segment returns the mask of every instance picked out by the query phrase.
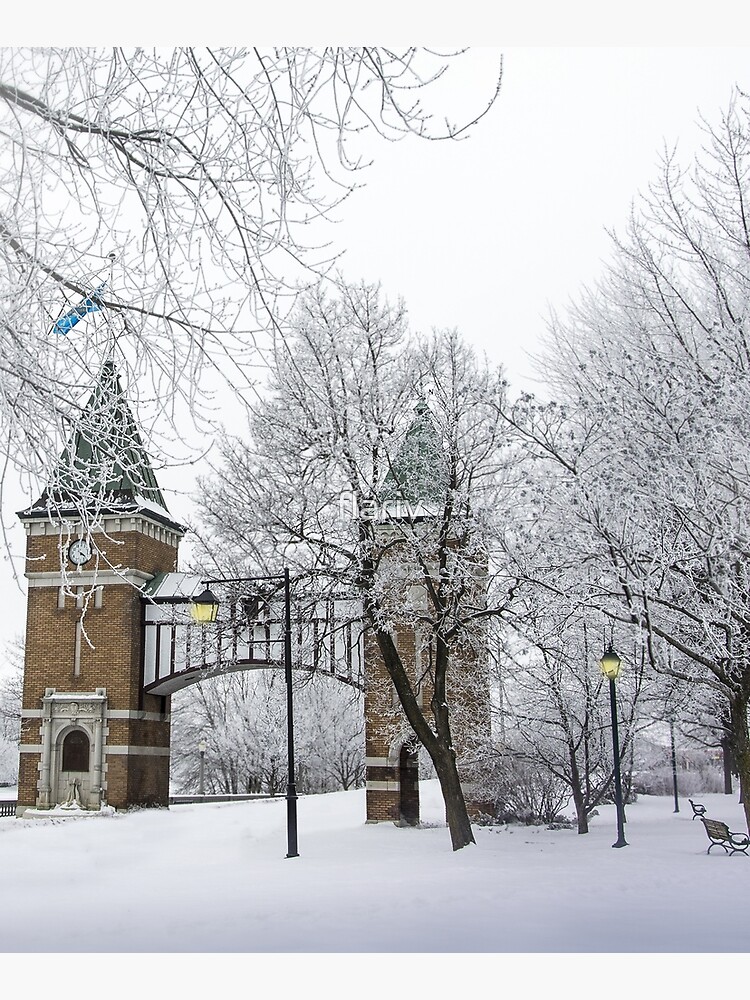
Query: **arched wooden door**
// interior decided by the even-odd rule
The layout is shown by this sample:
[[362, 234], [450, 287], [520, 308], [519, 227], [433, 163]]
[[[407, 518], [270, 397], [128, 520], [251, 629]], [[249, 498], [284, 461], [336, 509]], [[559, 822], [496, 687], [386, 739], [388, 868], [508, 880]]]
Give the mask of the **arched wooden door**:
[[419, 777], [418, 754], [417, 748], [404, 745], [401, 749], [399, 759], [399, 785], [400, 789], [399, 802], [400, 822], [405, 825], [417, 825], [420, 819], [419, 800]]
[[88, 735], [81, 729], [74, 729], [67, 732], [59, 748], [59, 771], [57, 783], [57, 793], [55, 797], [57, 804], [76, 803], [84, 808], [88, 805], [90, 786], [90, 753], [91, 745]]

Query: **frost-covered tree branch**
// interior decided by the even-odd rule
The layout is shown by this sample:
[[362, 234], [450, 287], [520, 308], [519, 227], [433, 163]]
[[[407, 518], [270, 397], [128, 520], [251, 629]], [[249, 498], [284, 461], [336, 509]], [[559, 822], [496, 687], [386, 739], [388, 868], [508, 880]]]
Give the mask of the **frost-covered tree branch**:
[[750, 701], [750, 623], [748, 541], [750, 442], [747, 401], [750, 391], [747, 319], [750, 314], [750, 257], [747, 238], [746, 191], [750, 168], [750, 102], [740, 94], [719, 123], [706, 126], [707, 150], [685, 169], [672, 154], [664, 158], [660, 178], [636, 207], [627, 233], [615, 241], [613, 258], [603, 279], [563, 317], [553, 319], [543, 366], [556, 399], [552, 404], [524, 398], [500, 414], [534, 460], [536, 480], [549, 482], [544, 492], [567, 565], [580, 568], [578, 582], [600, 614], [644, 633], [651, 667], [688, 683], [707, 687], [726, 704], [730, 737], [746, 803], [750, 801], [750, 743], [747, 718]]
[[[403, 710], [400, 724], [426, 748], [441, 779], [454, 846], [461, 847], [473, 839], [457, 774], [453, 729], [476, 730], [486, 702], [487, 675], [482, 657], [491, 525], [502, 508], [513, 463], [494, 415], [506, 388], [501, 372], [491, 370], [452, 332], [442, 332], [422, 341], [409, 333], [402, 304], [388, 304], [376, 286], [340, 282], [335, 295], [318, 286], [301, 298], [289, 330], [277, 337], [267, 396], [253, 406], [248, 436], [227, 435], [215, 476], [201, 483], [201, 515], [206, 560], [227, 574], [268, 573], [283, 562], [313, 590], [348, 594], [361, 602], [363, 619], [378, 649]], [[429, 653], [419, 672], [400, 656], [393, 635], [399, 627], [414, 628]], [[392, 706], [391, 688], [381, 696]]]
[[[283, 317], [285, 299], [298, 282], [325, 271], [338, 252], [323, 224], [360, 183], [371, 156], [367, 136], [456, 140], [494, 103], [496, 91], [457, 125], [441, 124], [430, 99], [435, 87], [461, 53], [443, 55], [420, 49], [347, 48], [205, 49], [19, 49], [0, 49], [0, 439], [16, 465], [42, 477], [76, 420], [81, 393], [89, 389], [104, 358], [114, 353], [148, 424], [157, 412], [164, 439], [175, 434], [165, 429], [210, 413], [209, 389], [223, 384], [242, 395], [251, 391], [263, 359], [258, 338]], [[66, 333], [54, 325], [87, 300], [97, 306]]]

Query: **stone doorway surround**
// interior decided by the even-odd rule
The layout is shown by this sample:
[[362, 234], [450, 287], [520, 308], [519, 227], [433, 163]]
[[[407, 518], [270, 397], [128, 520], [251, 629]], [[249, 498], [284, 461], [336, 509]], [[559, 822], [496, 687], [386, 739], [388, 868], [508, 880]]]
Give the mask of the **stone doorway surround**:
[[[97, 811], [105, 801], [104, 746], [106, 731], [107, 697], [105, 688], [98, 688], [93, 692], [59, 692], [54, 688], [47, 688], [42, 699], [41, 738], [42, 751], [38, 784], [37, 809], [47, 809], [77, 799], [81, 807]], [[87, 772], [62, 772], [62, 744], [68, 734], [77, 729], [83, 731], [89, 740], [89, 767]]]

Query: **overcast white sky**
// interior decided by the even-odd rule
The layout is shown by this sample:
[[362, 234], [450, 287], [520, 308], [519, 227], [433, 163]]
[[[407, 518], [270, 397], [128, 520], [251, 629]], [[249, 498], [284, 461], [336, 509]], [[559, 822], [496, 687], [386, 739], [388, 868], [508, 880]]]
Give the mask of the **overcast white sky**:
[[676, 143], [687, 160], [700, 144], [698, 113], [712, 120], [726, 107], [736, 83], [750, 90], [750, 48], [512, 48], [477, 48], [470, 57], [473, 73], [456, 73], [467, 107], [479, 107], [502, 54], [504, 83], [497, 104], [466, 141], [456, 144], [402, 143], [379, 150], [366, 190], [347, 203], [339, 237], [346, 248], [346, 274], [381, 281], [387, 293], [404, 295], [415, 328], [455, 327], [507, 368], [512, 383], [532, 374], [527, 352], [536, 348], [550, 304], [559, 309], [585, 284], [594, 280], [609, 249], [606, 228], [624, 228], [633, 198], [656, 178], [659, 154]]
[[[603, 257], [608, 253], [607, 227], [623, 228], [633, 199], [656, 175], [659, 152], [677, 142], [686, 160], [699, 147], [698, 114], [714, 119], [726, 107], [735, 84], [750, 91], [750, 47], [510, 47], [480, 48], [467, 58], [451, 92], [452, 109], [483, 107], [502, 55], [504, 84], [497, 104], [466, 141], [455, 144], [408, 142], [373, 147], [376, 162], [366, 175], [367, 186], [344, 204], [333, 238], [347, 251], [342, 265], [347, 277], [381, 282], [388, 296], [404, 296], [414, 328], [455, 327], [495, 361], [506, 365], [511, 383], [520, 386], [532, 375], [528, 353], [536, 349], [550, 305], [562, 309], [584, 284], [595, 280]], [[0, 582], [19, 612], [0, 631], [1, 638], [21, 631], [25, 602], [13, 587], [11, 563], [0, 554]], [[20, 556], [25, 540], [13, 514], [28, 498], [9, 496], [2, 512], [14, 551]], [[188, 515], [184, 496], [168, 502], [178, 520]], [[727, 31], [728, 37], [749, 37], [738, 23]], [[165, 473], [162, 485], [177, 484], [179, 478]]]

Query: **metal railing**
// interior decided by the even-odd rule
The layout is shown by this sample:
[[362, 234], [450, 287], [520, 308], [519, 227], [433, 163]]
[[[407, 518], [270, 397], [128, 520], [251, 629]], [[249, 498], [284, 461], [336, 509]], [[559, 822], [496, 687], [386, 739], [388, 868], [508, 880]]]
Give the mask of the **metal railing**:
[[[277, 594], [259, 596], [248, 589], [256, 578], [248, 578], [243, 592], [235, 581], [208, 581], [221, 597], [217, 622], [197, 625], [190, 616], [190, 602], [185, 598], [154, 598], [144, 605], [143, 684], [147, 692], [159, 695], [170, 694], [203, 676], [226, 673], [232, 670], [282, 666], [284, 661], [284, 603]], [[359, 602], [352, 597], [338, 596], [317, 600], [297, 601], [291, 624], [293, 669], [327, 675], [363, 691], [364, 626]]]
[[16, 814], [17, 800], [0, 800], [0, 817], [5, 817], [10, 816], [15, 817]]
[[169, 801], [169, 805], [207, 803], [219, 803], [239, 801], [248, 801], [273, 798], [283, 799], [283, 795], [280, 793], [275, 796], [264, 793], [251, 793], [247, 794], [214, 794], [178, 795], [170, 796]]

